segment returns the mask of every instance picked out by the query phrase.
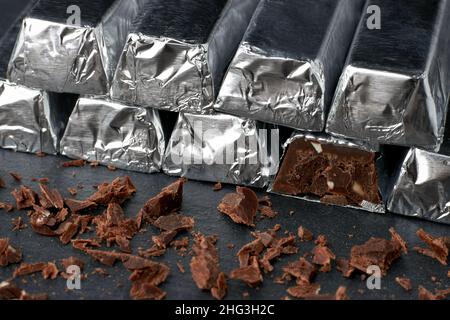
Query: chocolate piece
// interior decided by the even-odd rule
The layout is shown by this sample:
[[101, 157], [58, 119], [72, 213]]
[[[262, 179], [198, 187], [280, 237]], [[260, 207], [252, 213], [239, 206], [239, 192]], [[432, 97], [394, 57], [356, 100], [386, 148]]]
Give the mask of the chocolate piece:
[[299, 238], [302, 242], [306, 241], [310, 241], [313, 240], [314, 235], [313, 234], [310, 230], [307, 229], [302, 226], [300, 226], [297, 233]]
[[227, 194], [222, 200], [218, 207], [219, 212], [229, 216], [235, 223], [243, 224], [249, 226], [254, 227], [254, 220], [258, 206], [258, 199], [255, 193], [251, 189], [243, 187], [236, 187], [236, 193]]
[[350, 278], [355, 270], [355, 268], [351, 266], [349, 260], [340, 258], [342, 259], [336, 259], [336, 266], [337, 270], [341, 272], [345, 278]]
[[375, 162], [376, 154], [354, 148], [302, 138], [296, 138], [289, 144], [283, 161], [272, 188], [272, 192], [296, 196], [316, 196], [323, 202], [340, 205], [348, 205], [359, 206], [365, 201], [374, 204], [382, 204], [377, 183], [377, 172]]
[[132, 286], [130, 290], [130, 295], [133, 299], [138, 300], [159, 300], [163, 299], [166, 295], [166, 293], [157, 287], [166, 280], [170, 272], [169, 268], [165, 265], [160, 263], [156, 263], [152, 262], [154, 263], [149, 264], [143, 268], [134, 270], [129, 279], [132, 281]]
[[222, 190], [223, 187], [221, 183], [219, 182], [218, 182], [214, 185], [213, 190], [214, 191], [216, 192]]
[[396, 242], [400, 245], [404, 254], [406, 254], [408, 253], [408, 249], [407, 244], [402, 238], [396, 231], [392, 226], [389, 230], [389, 231], [391, 234], [391, 241]]
[[224, 274], [220, 272], [219, 258], [217, 249], [215, 243], [216, 245], [217, 238], [212, 236], [206, 237], [200, 234], [195, 234], [195, 242], [193, 246], [194, 257], [191, 259], [190, 266], [192, 277], [198, 288], [204, 290], [210, 290], [212, 295], [217, 299], [222, 299], [226, 294], [227, 289], [226, 278]]
[[179, 271], [184, 274], [185, 273], [185, 269], [183, 265], [180, 261], [177, 261], [176, 264]]
[[103, 183], [97, 187], [98, 191], [89, 197], [87, 200], [91, 201], [99, 205], [107, 206], [109, 204], [114, 202], [118, 204], [121, 204], [132, 197], [133, 194], [137, 191], [131, 180], [128, 176], [117, 178], [110, 183]]
[[258, 210], [263, 216], [271, 219], [275, 218], [278, 214], [278, 212], [274, 211], [271, 207], [267, 206], [260, 206], [259, 205]]
[[396, 277], [395, 280], [401, 287], [407, 291], [411, 291], [412, 289], [412, 283], [410, 279], [405, 277]]
[[12, 218], [11, 222], [13, 226], [12, 231], [19, 231], [26, 228], [26, 226], [23, 222], [22, 217]]
[[313, 284], [304, 283], [304, 284], [299, 285], [287, 289], [287, 292], [292, 296], [299, 299], [305, 299], [305, 298], [314, 296], [319, 294], [320, 290], [320, 285], [315, 283]]
[[416, 234], [421, 240], [427, 244], [428, 248], [415, 247], [414, 250], [424, 255], [428, 256], [437, 260], [443, 265], [447, 265], [447, 259], [449, 254], [450, 244], [450, 237], [446, 237], [434, 238], [430, 235], [426, 233], [423, 229], [419, 229]]
[[88, 200], [65, 199], [65, 203], [72, 213], [75, 214], [81, 211], [85, 210], [89, 210], [94, 208], [98, 205], [96, 203]]
[[423, 286], [419, 286], [419, 300], [443, 300], [450, 296], [450, 289], [439, 290], [435, 290], [435, 292], [433, 293], [429, 291], [425, 288]]
[[41, 272], [46, 268], [47, 264], [42, 262], [38, 262], [40, 263], [29, 264], [27, 263], [23, 263], [18, 267], [14, 270], [13, 277], [15, 278], [17, 277], [29, 275], [34, 273]]
[[14, 206], [8, 203], [6, 203], [0, 202], [0, 209], [2, 209], [6, 211], [7, 212], [12, 212], [14, 210]]
[[78, 160], [73, 160], [64, 162], [62, 163], [62, 167], [68, 168], [71, 167], [84, 167], [86, 163], [86, 161], [82, 159], [76, 159]]
[[174, 231], [178, 232], [192, 229], [194, 226], [194, 219], [191, 217], [184, 216], [180, 214], [169, 214], [171, 215], [162, 216], [152, 223], [154, 226], [164, 231]]
[[139, 249], [139, 256], [146, 258], [158, 257], [163, 255], [166, 253], [166, 249], [164, 248], [160, 248], [155, 244], [150, 248], [146, 250]]
[[74, 265], [79, 267], [81, 271], [84, 269], [85, 263], [81, 259], [74, 257], [70, 257], [61, 260], [61, 263], [64, 268], [64, 270], [67, 270], [69, 267]]
[[56, 279], [59, 273], [59, 271], [55, 263], [49, 261], [42, 271], [43, 278], [46, 279]]
[[316, 246], [315, 246], [312, 251], [313, 257], [313, 263], [316, 264], [321, 265], [320, 271], [323, 272], [330, 272], [331, 270], [331, 262], [336, 259], [336, 257], [332, 251], [325, 245], [324, 244], [320, 244]]
[[379, 238], [372, 238], [362, 245], [354, 246], [351, 250], [351, 254], [350, 265], [355, 268], [367, 274], [367, 269], [369, 266], [376, 265], [381, 269], [382, 275], [386, 275], [388, 270], [393, 262], [401, 256], [402, 248], [397, 242]]
[[12, 246], [11, 246], [8, 238], [1, 238], [0, 241], [0, 267], [4, 267], [10, 265], [8, 264], [12, 264], [19, 263], [22, 259], [22, 254], [20, 250], [16, 249]]
[[13, 172], [8, 173], [12, 176], [15, 181], [20, 182], [22, 179], [21, 175], [19, 173]]
[[263, 277], [260, 270], [258, 260], [256, 256], [251, 256], [249, 260], [249, 265], [241, 268], [235, 269], [230, 273], [230, 279], [236, 279], [240, 280], [244, 282], [251, 287], [255, 287], [263, 282]]
[[166, 248], [172, 241], [176, 236], [177, 235], [177, 231], [165, 231], [156, 236], [152, 236], [152, 240], [158, 248], [162, 249], [166, 249]]
[[5, 281], [0, 283], [0, 300], [14, 300], [12, 299], [21, 300], [47, 300], [47, 294], [29, 294], [20, 288], [9, 282]]
[[42, 206], [46, 208], [50, 208], [63, 209], [64, 207], [64, 202], [63, 198], [57, 189], [53, 189], [51, 190], [45, 185], [40, 183], [39, 188], [40, 186], [41, 196], [40, 201]]
[[290, 275], [296, 278], [298, 283], [310, 283], [313, 277], [315, 276], [317, 271], [315, 266], [302, 257], [302, 258], [283, 267], [283, 271], [285, 275]]
[[18, 210], [26, 209], [32, 207], [35, 203], [36, 205], [36, 197], [37, 197], [36, 193], [27, 187], [21, 185], [20, 189], [14, 189], [11, 193], [14, 198], [15, 198], [16, 202], [16, 206]]
[[0, 177], [0, 189], [7, 187], [6, 186], [6, 184], [4, 180]]
[[181, 208], [183, 192], [183, 186], [186, 180], [184, 179], [180, 179], [165, 188], [164, 187], [158, 195], [148, 200], [144, 207], [140, 211], [138, 215], [138, 225], [140, 225], [139, 221], [151, 222], [162, 216], [168, 215], [175, 212], [179, 211]]

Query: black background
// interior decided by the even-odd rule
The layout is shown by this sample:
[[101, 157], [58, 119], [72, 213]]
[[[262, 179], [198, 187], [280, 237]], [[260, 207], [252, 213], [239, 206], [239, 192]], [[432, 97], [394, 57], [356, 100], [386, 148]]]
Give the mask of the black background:
[[[295, 232], [299, 225], [303, 225], [317, 234], [321, 233], [328, 237], [332, 249], [338, 257], [348, 257], [352, 245], [363, 243], [371, 237], [389, 237], [388, 229], [392, 226], [405, 238], [411, 248], [422, 244], [415, 234], [419, 227], [437, 236], [450, 235], [449, 226], [387, 214], [382, 215], [335, 207], [329, 207], [288, 198], [271, 195], [278, 217], [273, 220], [264, 219], [257, 222], [257, 230], [264, 230], [279, 222], [285, 230]], [[37, 185], [30, 178], [50, 177], [49, 186], [58, 188], [68, 197], [67, 188], [82, 184], [85, 188], [79, 192], [78, 199], [83, 199], [93, 192], [93, 186], [106, 181], [112, 181], [116, 176], [129, 175], [139, 190], [136, 196], [124, 206], [127, 216], [134, 217], [148, 198], [157, 194], [160, 189], [175, 180], [162, 174], [149, 175], [120, 171], [111, 172], [104, 168], [59, 168], [63, 159], [51, 156], [41, 158], [31, 155], [0, 150], [0, 175], [7, 183], [8, 189], [0, 189], [0, 201], [12, 201], [11, 189], [20, 185], [7, 174], [13, 170], [23, 175], [23, 183], [37, 190]], [[350, 280], [344, 278], [334, 269], [330, 274], [319, 274], [317, 280], [322, 286], [321, 293], [333, 293], [341, 285], [347, 285], [351, 299], [417, 299], [417, 285], [423, 285], [429, 289], [448, 287], [450, 280], [447, 276], [448, 268], [429, 258], [411, 251], [394, 264], [387, 277], [382, 278], [382, 290], [368, 290], [359, 275]], [[222, 197], [233, 190], [234, 186], [227, 186], [220, 192], [212, 192], [212, 184], [191, 181], [186, 184], [182, 213], [195, 217], [197, 230], [207, 235], [216, 234], [220, 237], [218, 244], [222, 268], [226, 273], [239, 266], [235, 254], [242, 245], [252, 240], [251, 229], [236, 225], [217, 212], [216, 208]], [[111, 275], [105, 278], [99, 275], [90, 275], [82, 283], [82, 290], [66, 291], [65, 279], [43, 280], [40, 274], [13, 281], [31, 293], [48, 292], [51, 299], [128, 299], [130, 284], [128, 280], [129, 272], [120, 265], [112, 268], [106, 268]], [[0, 237], [9, 237], [13, 245], [23, 250], [25, 262], [53, 261], [72, 256], [81, 257], [87, 264], [85, 272], [90, 273], [97, 267], [104, 267], [69, 246], [62, 246], [58, 239], [48, 238], [34, 234], [30, 228], [17, 232], [11, 231], [11, 219], [20, 215], [27, 221], [26, 212], [6, 213], [0, 210]], [[199, 291], [192, 280], [189, 269], [190, 256], [180, 257], [171, 248], [161, 260], [171, 267], [171, 275], [162, 288], [168, 292], [167, 299], [210, 299], [210, 293]], [[288, 286], [273, 284], [273, 277], [281, 275], [281, 267], [289, 261], [297, 259], [312, 248], [311, 244], [301, 243], [299, 254], [284, 258], [274, 263], [275, 271], [270, 275], [265, 276], [263, 285], [257, 289], [252, 289], [237, 281], [230, 281], [228, 298], [241, 300], [243, 292], [249, 292], [249, 299], [280, 299], [287, 295], [286, 290]], [[5, 30], [26, 0], [0, 0], [0, 30]], [[140, 247], [147, 248], [152, 245], [151, 236], [159, 232], [149, 226], [147, 232], [138, 235], [133, 241], [134, 253]], [[413, 280], [414, 290], [408, 294], [394, 282], [395, 276], [407, 276]], [[0, 281], [10, 278], [15, 266], [0, 269]], [[186, 273], [181, 275], [176, 266], [178, 260], [185, 266]], [[233, 251], [227, 248], [228, 242], [237, 245]], [[431, 280], [432, 276], [438, 278], [438, 284]], [[292, 216], [288, 214], [291, 210], [295, 212]], [[362, 295], [357, 289], [365, 290]]]

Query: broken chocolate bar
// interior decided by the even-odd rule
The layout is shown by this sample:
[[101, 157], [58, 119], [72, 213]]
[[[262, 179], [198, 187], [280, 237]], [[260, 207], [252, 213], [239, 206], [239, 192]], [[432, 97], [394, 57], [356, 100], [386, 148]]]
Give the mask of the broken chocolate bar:
[[329, 107], [332, 101], [335, 88], [344, 65], [346, 56], [362, 12], [364, 0], [261, 0], [257, 9], [226, 75], [215, 106], [216, 110], [256, 120], [290, 127], [300, 130], [321, 132], [324, 128]]
[[255, 193], [251, 189], [243, 187], [236, 187], [236, 193], [227, 194], [222, 200], [218, 207], [219, 212], [229, 216], [235, 223], [242, 224], [249, 226], [254, 226], [254, 220], [258, 206], [258, 199]]
[[319, 201], [326, 204], [332, 204], [344, 206], [350, 206], [378, 212], [385, 212], [379, 189], [376, 161], [377, 156], [375, 152], [368, 151], [350, 142], [346, 142], [329, 137], [324, 137], [296, 134], [286, 144], [286, 150], [278, 173], [270, 191], [285, 195], [300, 197], [309, 200]]
[[242, 37], [259, 0], [212, 0], [149, 0], [133, 24], [115, 74], [110, 94], [115, 99], [134, 105], [157, 108], [177, 112], [181, 111], [198, 113], [209, 112], [221, 85], [223, 75]]

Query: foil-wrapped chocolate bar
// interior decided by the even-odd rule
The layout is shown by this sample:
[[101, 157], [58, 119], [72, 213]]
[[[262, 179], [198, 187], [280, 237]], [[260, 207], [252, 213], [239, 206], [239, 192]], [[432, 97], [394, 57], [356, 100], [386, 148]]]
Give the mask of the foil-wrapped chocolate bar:
[[183, 111], [193, 113], [207, 113], [211, 111], [225, 71], [246, 29], [259, 0], [149, 0], [146, 8], [139, 19], [135, 20], [134, 30], [129, 36], [118, 65], [111, 89], [111, 98], [131, 104], [178, 112]]
[[216, 110], [236, 115], [306, 131], [323, 131], [328, 110], [352, 40], [362, 12], [363, 0], [262, 0], [255, 14], [226, 75], [215, 106]]
[[444, 142], [439, 153], [429, 151], [417, 148], [410, 149], [403, 161], [392, 190], [388, 203], [388, 208], [391, 212], [407, 216], [420, 218], [436, 222], [450, 224], [450, 124], [448, 124]]
[[29, 88], [11, 83], [7, 81], [0, 80], [0, 147], [17, 151], [35, 153], [42, 152], [48, 154], [57, 154], [59, 150], [59, 144], [69, 116], [72, 110], [76, 100], [75, 96], [57, 94]]
[[386, 170], [381, 170], [382, 164], [378, 154], [367, 145], [359, 144], [341, 139], [334, 138], [324, 134], [312, 134], [294, 133], [284, 146], [285, 150], [277, 175], [270, 187], [269, 192], [332, 205], [336, 205], [366, 210], [373, 212], [385, 213], [384, 199], [386, 195], [384, 191], [387, 184], [384, 180]]
[[137, 16], [146, 0], [104, 0], [100, 1], [84, 0], [37, 0], [27, 14], [23, 22], [8, 68], [8, 79], [13, 82], [30, 87], [43, 89], [49, 91], [82, 94], [106, 94], [119, 57], [127, 36], [133, 19]]
[[71, 158], [82, 159], [92, 162], [97, 161], [101, 164], [108, 165], [127, 170], [149, 173], [160, 172], [165, 148], [165, 141], [162, 127], [159, 116], [158, 111], [148, 108], [143, 108], [128, 106], [112, 101], [104, 97], [82, 97], [78, 101], [69, 120], [64, 136], [61, 142], [61, 154]]
[[271, 177], [275, 174], [279, 159], [279, 132], [277, 128], [259, 123], [253, 120], [248, 120], [225, 114], [211, 114], [205, 115], [184, 113], [180, 113], [179, 118], [168, 145], [164, 159], [163, 169], [166, 174], [174, 176], [180, 176], [195, 180], [226, 183], [259, 187], [263, 187], [267, 185]]
[[[367, 7], [372, 14], [368, 14], [362, 19], [350, 51], [346, 66], [339, 82], [327, 124], [327, 132], [337, 136], [377, 143], [419, 147], [429, 150], [438, 150], [443, 138], [447, 109], [450, 93], [450, 0], [368, 0]], [[377, 29], [377, 12], [380, 12], [379, 28]]]

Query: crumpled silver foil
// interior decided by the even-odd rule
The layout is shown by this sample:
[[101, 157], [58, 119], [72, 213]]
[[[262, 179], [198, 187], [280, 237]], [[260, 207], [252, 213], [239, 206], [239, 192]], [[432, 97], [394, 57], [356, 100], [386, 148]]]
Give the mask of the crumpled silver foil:
[[362, 13], [363, 1], [356, 0], [262, 0], [255, 14], [226, 75], [215, 106], [216, 110], [261, 121], [277, 124], [305, 131], [323, 131], [328, 110], [331, 103], [335, 88], [345, 62], [346, 55]]
[[51, 94], [41, 90], [30, 89], [26, 87], [14, 84], [0, 79], [0, 147], [17, 151], [33, 153], [43, 152], [47, 154], [57, 154], [59, 150], [59, 143], [69, 116], [73, 106], [65, 105], [63, 108], [58, 101], [56, 94]]
[[[131, 22], [147, 0], [116, 0], [107, 11], [95, 13], [100, 16], [105, 13], [104, 18], [98, 21], [88, 20], [92, 25], [77, 26], [68, 24], [52, 17], [53, 12], [49, 12], [43, 17], [43, 12], [35, 13], [38, 9], [42, 11], [40, 0], [31, 11], [29, 16], [23, 20], [22, 26], [8, 67], [8, 79], [13, 82], [34, 88], [41, 88], [48, 91], [81, 94], [106, 94], [120, 54], [131, 26]], [[82, 24], [84, 15], [93, 15], [86, 12], [91, 8], [86, 4], [80, 2]], [[57, 14], [65, 13], [66, 8], [63, 4], [59, 4]]]
[[104, 165], [112, 165], [121, 169], [149, 173], [160, 172], [165, 148], [165, 141], [163, 131], [158, 112], [149, 108], [143, 108], [128, 106], [100, 97], [82, 97], [78, 101], [69, 120], [67, 128], [61, 141], [60, 154], [73, 158], [86, 160], [90, 162], [96, 161]]
[[398, 177], [388, 202], [388, 210], [394, 213], [412, 217], [416, 217], [441, 223], [450, 224], [450, 156], [443, 155], [415, 148], [412, 148], [407, 155], [403, 163]]
[[[289, 146], [292, 142], [298, 139], [303, 139], [309, 141], [318, 142], [322, 144], [331, 144], [349, 148], [354, 148], [369, 152], [377, 152], [377, 149], [373, 149], [371, 145], [363, 142], [354, 142], [334, 137], [321, 133], [306, 133], [294, 132], [291, 138], [285, 142], [283, 147], [284, 153], [279, 164], [279, 168], [281, 166], [284, 158], [284, 154], [286, 153]], [[385, 213], [386, 211], [385, 204], [371, 203], [367, 201], [362, 201], [359, 206], [355, 206], [349, 205], [344, 207], [378, 213]], [[284, 196], [308, 201], [312, 202], [321, 203], [320, 199], [312, 195], [296, 196], [278, 193], [273, 190], [273, 186], [274, 180], [269, 184], [268, 192]], [[385, 190], [383, 190], [385, 184], [381, 180], [385, 178], [378, 169], [378, 177], [381, 195], [385, 196]], [[381, 160], [377, 160], [377, 167], [382, 165]]]
[[444, 0], [431, 1], [415, 0], [401, 0], [397, 1], [383, 0], [369, 0], [367, 5], [378, 5], [381, 9], [381, 30], [369, 30], [366, 25], [369, 14], [362, 20], [351, 48], [346, 66], [339, 82], [327, 124], [327, 132], [337, 136], [363, 140], [376, 143], [418, 147], [429, 150], [438, 150], [443, 138], [447, 109], [450, 93], [450, 1]]
[[180, 176], [195, 180], [226, 183], [259, 187], [265, 187], [276, 172], [279, 160], [278, 129], [272, 126], [266, 126], [253, 120], [248, 120], [225, 114], [213, 114], [205, 115], [180, 113], [179, 118], [169, 142], [164, 159], [163, 170], [167, 175]]
[[118, 65], [111, 89], [111, 98], [130, 104], [155, 108], [169, 111], [197, 113], [211, 113], [213, 104], [222, 81], [223, 75], [242, 37], [259, 0], [222, 0], [218, 1], [202, 0], [150, 0], [147, 9], [137, 23], [134, 31], [129, 36]]

